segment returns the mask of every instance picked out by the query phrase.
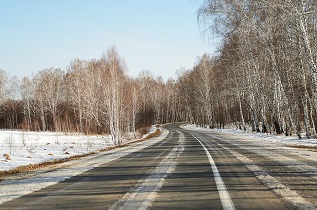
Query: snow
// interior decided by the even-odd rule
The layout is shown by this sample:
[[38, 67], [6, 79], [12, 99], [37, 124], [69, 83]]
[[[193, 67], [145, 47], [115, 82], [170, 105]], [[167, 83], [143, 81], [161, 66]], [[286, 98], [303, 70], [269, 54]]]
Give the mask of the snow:
[[[32, 132], [12, 131], [0, 130], [0, 170], [8, 170], [23, 165], [38, 163], [54, 159], [65, 158], [74, 155], [78, 155], [102, 149], [113, 145], [110, 136], [97, 136], [69, 135], [61, 133], [43, 132]], [[292, 148], [287, 146], [298, 146], [317, 147], [317, 143], [316, 139], [309, 139], [305, 138], [299, 139], [295, 136], [271, 135], [271, 134], [248, 132], [235, 129], [210, 129], [198, 127], [194, 125], [187, 125], [182, 128], [201, 131], [222, 134], [223, 137], [227, 136], [232, 144], [242, 147], [253, 152], [282, 163], [298, 170], [308, 171], [315, 179], [317, 172], [317, 168], [313, 167], [287, 156], [284, 151], [291, 151], [296, 154], [315, 161], [317, 157], [316, 151], [302, 150], [296, 148]], [[7, 180], [0, 182], [0, 204], [26, 194], [54, 184], [105, 163], [133, 152], [137, 151], [161, 140], [167, 135], [168, 131], [164, 129], [162, 135], [151, 140], [134, 144], [127, 147], [120, 148], [90, 156], [69, 162], [62, 163], [63, 167], [57, 170], [40, 173], [28, 179], [14, 180]], [[273, 189], [279, 190], [278, 194], [283, 198], [290, 194], [289, 189], [276, 180], [275, 178], [268, 175], [263, 168], [259, 168], [251, 159], [237, 152], [225, 147], [225, 145], [220, 145], [231, 153], [247, 166], [256, 174], [259, 180], [268, 185]], [[301, 203], [309, 206], [297, 195], [293, 193], [291, 198], [296, 204]], [[154, 132], [156, 127], [152, 127], [148, 132]], [[6, 160], [5, 153], [9, 156], [11, 160]], [[252, 146], [259, 145], [262, 149]], [[284, 186], [282, 190], [280, 186]], [[107, 155], [106, 160], [104, 155]]]
[[211, 129], [207, 128], [197, 127], [194, 125], [186, 125], [185, 127], [192, 130], [209, 131], [222, 134], [231, 134], [237, 136], [239, 136], [239, 138], [246, 138], [255, 140], [260, 140], [264, 142], [268, 142], [286, 145], [287, 146], [297, 146], [316, 147], [317, 149], [317, 140], [313, 138], [307, 139], [309, 138], [305, 137], [305, 134], [302, 135], [302, 139], [298, 139], [298, 137], [294, 135], [295, 136], [286, 136], [282, 134], [281, 135], [277, 135], [258, 132], [250, 132], [237, 129], [228, 128], [224, 129], [216, 129], [218, 128]]
[[[17, 167], [31, 164], [35, 164], [58, 159], [68, 158], [71, 156], [80, 155], [114, 146], [113, 142], [111, 140], [111, 136], [95, 135], [90, 136], [74, 134], [68, 134], [53, 132], [30, 132], [18, 131], [0, 130], [0, 171], [13, 169]], [[148, 132], [151, 133], [155, 131], [156, 127], [152, 126]], [[132, 140], [124, 139], [122, 143], [126, 143]], [[146, 137], [149, 134], [145, 134], [142, 138]]]
[[[23, 165], [34, 164], [57, 159], [67, 158], [74, 155], [79, 155], [106, 148], [113, 145], [110, 136], [87, 136], [72, 134], [74, 135], [67, 135], [62, 133], [44, 132], [34, 132], [12, 131], [6, 131], [2, 130], [0, 133], [0, 170], [10, 170]], [[5, 157], [9, 155], [9, 160]]]
[[148, 130], [147, 132], [149, 133], [143, 135], [142, 138], [145, 138], [150, 134], [155, 132], [157, 128], [156, 126], [152, 125]]
[[[295, 136], [271, 135], [271, 134], [248, 132], [235, 129], [210, 129], [198, 127], [191, 125], [183, 125], [182, 128], [192, 130], [200, 131], [207, 134], [211, 137], [210, 141], [232, 154], [235, 157], [249, 169], [256, 177], [260, 181], [286, 202], [289, 205], [297, 209], [316, 209], [316, 206], [295, 190], [289, 187], [289, 180], [276, 176], [280, 167], [284, 167], [282, 168], [291, 172], [300, 172], [304, 174], [306, 178], [317, 179], [317, 169], [315, 165], [309, 165], [305, 160], [316, 161], [317, 157], [316, 148], [317, 144], [316, 139], [306, 139], [308, 138], [299, 139]], [[258, 160], [249, 154], [257, 154], [257, 157], [263, 157], [279, 163], [279, 169], [275, 168], [275, 169], [257, 162]], [[243, 150], [236, 150], [235, 147], [249, 152], [239, 153]], [[234, 147], [228, 147], [228, 145], [234, 145]], [[225, 145], [223, 142], [229, 143]], [[276, 173], [271, 173], [272, 170]]]
[[[0, 204], [41, 189], [52, 185], [74, 176], [98, 166], [122, 157], [145, 148], [162, 140], [168, 135], [168, 131], [164, 129], [159, 137], [155, 137], [150, 140], [129, 145], [129, 146], [103, 152], [75, 160], [62, 163], [60, 168], [52, 171], [48, 170], [33, 176], [31, 178], [15, 180], [5, 180], [0, 182]], [[74, 135], [70, 136], [59, 134], [59, 142], [58, 146], [53, 144], [55, 146], [51, 151], [56, 153], [60, 152], [60, 158], [64, 153], [59, 151], [65, 147], [59, 146], [64, 144], [64, 145], [68, 146], [75, 142], [76, 147], [80, 152], [80, 143], [84, 152], [87, 145], [85, 142], [95, 140], [92, 146], [88, 145], [88, 150], [86, 151], [91, 151], [98, 148], [98, 146], [113, 145], [109, 143], [110, 137], [94, 136], [78, 136]], [[54, 139], [56, 133], [31, 133], [27, 133], [32, 137], [38, 138], [37, 144], [37, 148], [50, 148], [45, 144], [50, 138], [55, 144]], [[17, 156], [13, 156], [12, 165], [27, 164], [30, 161], [26, 160], [21, 162], [15, 161], [14, 157], [18, 156], [18, 151], [23, 150], [18, 147], [17, 149], [13, 150]], [[5, 136], [5, 134], [15, 134], [14, 137], [15, 137], [22, 133], [9, 131], [1, 134], [0, 136]], [[47, 149], [46, 152], [41, 152], [38, 156], [43, 155], [43, 159], [50, 159], [53, 157], [47, 157]]]
[[157, 193], [162, 187], [166, 177], [174, 171], [176, 167], [177, 163], [177, 159], [184, 150], [185, 146], [184, 145], [184, 136], [181, 132], [177, 131], [180, 135], [180, 137], [178, 140], [178, 145], [167, 154], [153, 171], [152, 171], [141, 181], [141, 185], [132, 189], [132, 190], [128, 192], [110, 208], [111, 210], [116, 209], [133, 209], [144, 210], [148, 209], [156, 198], [158, 194]]

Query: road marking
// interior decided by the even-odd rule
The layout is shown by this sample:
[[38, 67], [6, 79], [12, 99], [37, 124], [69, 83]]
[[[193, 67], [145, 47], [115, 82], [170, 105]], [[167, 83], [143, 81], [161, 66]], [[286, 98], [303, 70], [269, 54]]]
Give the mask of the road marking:
[[68, 162], [62, 163], [61, 166], [65, 166], [59, 169], [38, 174], [30, 178], [18, 180], [5, 180], [0, 182], [0, 204], [4, 203], [27, 194], [34, 192], [53, 185], [63, 181], [84, 172], [92, 169], [96, 166], [98, 166], [120, 158], [150, 146], [156, 143], [161, 141], [168, 135], [169, 131], [164, 129], [162, 134], [158, 137], [153, 138], [149, 141], [139, 142], [127, 147], [117, 148], [117, 149], [104, 152], [91, 156]]
[[178, 141], [178, 146], [175, 146], [169, 154], [165, 156], [163, 160], [159, 164], [146, 178], [140, 181], [141, 184], [137, 187], [124, 195], [120, 200], [113, 205], [110, 209], [129, 210], [134, 210], [136, 209], [141, 210], [145, 210], [149, 208], [156, 197], [158, 192], [162, 187], [166, 177], [170, 174], [175, 170], [177, 164], [176, 160], [179, 155], [184, 151], [184, 134], [176, 130], [180, 135]]
[[275, 178], [270, 175], [261, 167], [255, 164], [254, 161], [236, 151], [233, 150], [219, 143], [215, 142], [216, 144], [229, 152], [248, 168], [248, 170], [252, 172], [257, 178], [259, 180], [270, 189], [272, 190], [283, 199], [290, 204], [298, 209], [302, 210], [313, 209], [315, 210], [317, 208], [315, 206], [304, 198], [300, 196], [297, 192], [292, 190]]
[[208, 150], [203, 144], [194, 134], [190, 133], [201, 145], [204, 149], [207, 156], [209, 160], [210, 165], [213, 172], [214, 177], [217, 187], [218, 192], [220, 197], [221, 202], [224, 210], [235, 210], [235, 207], [225, 185], [223, 181], [216, 165], [213, 159]]

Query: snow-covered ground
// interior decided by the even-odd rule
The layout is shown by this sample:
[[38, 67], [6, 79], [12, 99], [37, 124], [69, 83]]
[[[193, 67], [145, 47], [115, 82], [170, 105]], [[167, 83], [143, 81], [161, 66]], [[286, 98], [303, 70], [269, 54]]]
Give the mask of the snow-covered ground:
[[[9, 170], [23, 165], [34, 164], [56, 159], [66, 158], [75, 155], [79, 155], [113, 146], [110, 136], [98, 136], [68, 135], [62, 133], [44, 132], [32, 132], [10, 131], [0, 130], [0, 170]], [[317, 147], [317, 139], [308, 139], [305, 137], [299, 140], [297, 136], [274, 135], [262, 133], [253, 133], [235, 129], [212, 129], [213, 132], [238, 135], [241, 137], [251, 138], [261, 140], [268, 142], [281, 143], [285, 145], [305, 146], [312, 147]], [[191, 129], [208, 131], [209, 129], [198, 127], [194, 125], [186, 125], [186, 127]], [[149, 131], [149, 133], [154, 132], [156, 128], [153, 126]], [[142, 137], [147, 137], [147, 134]]]
[[258, 132], [259, 133], [253, 132], [245, 131], [237, 129], [212, 129], [197, 127], [194, 125], [186, 125], [186, 128], [193, 130], [208, 131], [212, 131], [217, 133], [237, 135], [242, 138], [242, 137], [255, 139], [260, 140], [264, 142], [280, 143], [286, 146], [299, 146], [316, 147], [317, 149], [317, 140], [313, 138], [308, 139], [303, 132], [302, 137], [302, 139], [298, 139], [298, 137], [294, 135], [292, 136], [286, 136], [282, 134], [281, 135], [277, 135], [269, 134]]
[[[30, 132], [16, 131], [0, 130], [0, 171], [13, 169], [20, 166], [31, 164], [35, 164], [57, 159], [67, 158], [71, 156], [80, 155], [107, 148], [108, 147], [114, 146], [110, 136], [97, 135], [93, 136], [77, 135], [78, 134], [67, 135], [63, 133], [47, 132]], [[149, 133], [154, 132], [156, 129], [153, 125], [149, 132]], [[131, 141], [133, 134], [131, 138], [122, 140], [125, 143]], [[146, 137], [147, 134], [142, 137]]]
[[[91, 136], [67, 135], [60, 133], [38, 132], [0, 131], [0, 170], [8, 170], [23, 165], [42, 162], [58, 158], [64, 158], [73, 155], [77, 155], [102, 149], [113, 145], [110, 136]], [[300, 146], [317, 147], [317, 139], [299, 139], [295, 136], [272, 135], [268, 134], [247, 132], [235, 129], [209, 129], [197, 127], [193, 125], [185, 125], [184, 128], [191, 130], [200, 130], [209, 133], [219, 133], [221, 137], [225, 137], [232, 144], [268, 158], [290, 167], [312, 173], [312, 177], [317, 172], [317, 168], [308, 165], [286, 155], [288, 152], [296, 152], [296, 155], [301, 156], [315, 161], [317, 157], [316, 151], [301, 150], [284, 146]], [[27, 179], [15, 180], [6, 180], [0, 182], [0, 204], [4, 202], [51, 185], [93, 168], [99, 165], [139, 150], [163, 139], [168, 134], [168, 130], [163, 130], [162, 135], [154, 138], [149, 141], [142, 142], [126, 147], [104, 152], [67, 163], [63, 163], [63, 167], [53, 171], [48, 171], [44, 173], [39, 173]], [[265, 171], [262, 166], [257, 166], [253, 160], [225, 146], [218, 143], [218, 145], [226, 149], [248, 167], [250, 171], [257, 175], [258, 179], [269, 186], [269, 188], [278, 191], [282, 197], [291, 193], [290, 189], [280, 181], [268, 175]], [[291, 199], [299, 202], [302, 198], [295, 193]], [[154, 132], [156, 128], [152, 127], [148, 132]], [[6, 160], [5, 154], [9, 155], [11, 160]], [[282, 191], [280, 186], [284, 186]], [[106, 154], [108, 159], [104, 158]], [[261, 147], [253, 147], [256, 145]]]
[[[142, 149], [160, 141], [166, 137], [169, 132], [166, 130], [162, 130], [161, 136], [151, 138], [151, 140], [132, 144], [126, 147], [121, 147], [82, 158], [68, 162], [62, 163], [58, 169], [50, 171], [49, 169], [38, 172], [29, 177], [24, 177], [27, 179], [9, 179], [0, 182], [0, 204], [21, 196], [41, 189], [52, 185], [91, 169], [100, 165], [111, 161]], [[34, 152], [33, 155], [39, 157], [38, 161], [43, 160], [41, 161], [49, 160], [56, 157], [60, 158], [64, 157], [65, 153], [64, 148], [70, 145], [75, 147], [68, 151], [73, 151], [85, 152], [102, 149], [109, 144], [111, 147], [110, 137], [92, 136], [70, 136], [59, 134], [59, 143], [53, 147], [46, 147], [55, 143], [54, 141], [56, 138], [54, 133], [29, 133], [30, 137], [38, 138], [36, 148], [43, 148], [33, 151], [38, 151], [38, 153]], [[21, 161], [15, 161], [15, 157], [18, 160], [22, 153], [25, 153], [20, 151], [24, 148], [23, 143], [21, 148], [11, 150], [13, 154], [13, 150], [16, 155], [12, 154], [11, 167], [30, 163], [28, 159]], [[0, 134], [0, 137], [5, 137], [12, 134], [17, 137], [20, 133], [10, 131]], [[47, 153], [53, 153], [57, 154], [52, 157]], [[93, 145], [89, 144], [84, 144], [93, 140]], [[149, 132], [153, 132], [157, 129], [150, 129]], [[49, 140], [50, 138], [53, 143], [52, 144]], [[80, 150], [82, 146], [84, 150]], [[28, 155], [30, 153], [24, 152]], [[25, 159], [23, 157], [19, 159]], [[7, 150], [10, 149], [6, 147]]]
[[110, 136], [93, 136], [71, 135], [66, 135], [62, 133], [44, 132], [33, 132], [11, 131], [0, 131], [0, 170], [9, 170], [19, 166], [44, 162], [49, 160], [65, 158], [75, 155], [83, 154], [102, 149], [113, 145]]

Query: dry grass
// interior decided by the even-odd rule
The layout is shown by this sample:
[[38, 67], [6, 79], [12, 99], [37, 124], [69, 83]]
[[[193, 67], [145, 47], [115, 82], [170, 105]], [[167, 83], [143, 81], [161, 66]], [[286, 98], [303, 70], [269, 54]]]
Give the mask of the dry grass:
[[317, 151], [317, 147], [311, 146], [297, 145], [287, 145], [287, 147], [294, 148], [304, 149], [308, 150]]
[[[42, 169], [51, 167], [52, 166], [74, 160], [78, 160], [80, 158], [86, 157], [92, 155], [102, 152], [113, 150], [113, 149], [125, 147], [132, 144], [139, 142], [145, 141], [158, 136], [161, 134], [160, 125], [156, 125], [157, 128], [156, 131], [150, 134], [144, 138], [126, 144], [110, 147], [96, 151], [80, 155], [78, 155], [72, 156], [68, 158], [58, 159], [50, 161], [47, 161], [42, 163], [25, 165], [26, 166], [20, 166], [16, 168], [10, 170], [0, 171], [0, 181], [4, 180], [5, 178], [9, 176], [13, 176], [17, 175], [21, 173], [25, 173]], [[10, 155], [6, 154], [3, 156], [7, 155], [10, 159]], [[33, 158], [29, 156], [28, 158]]]
[[5, 154], [2, 156], [7, 158], [11, 156], [8, 154]]
[[144, 138], [144, 140], [147, 140], [151, 138], [159, 136], [161, 134], [161, 130], [157, 128], [155, 132], [151, 133]]
[[6, 178], [4, 177], [15, 175], [20, 173], [24, 173], [41, 169], [45, 168], [62, 163], [73, 160], [76, 160], [82, 157], [85, 157], [94, 154], [96, 154], [96, 152], [92, 152], [86, 154], [73, 156], [68, 158], [59, 159], [48, 161], [42, 163], [25, 165], [26, 166], [20, 166], [10, 170], [0, 171], [0, 181], [4, 180]]
[[6, 161], [11, 160], [11, 158], [9, 154], [5, 154], [2, 156], [4, 156]]
[[149, 127], [144, 127], [137, 129], [137, 131], [136, 132], [140, 134], [142, 136], [148, 133], [148, 130], [151, 128]]

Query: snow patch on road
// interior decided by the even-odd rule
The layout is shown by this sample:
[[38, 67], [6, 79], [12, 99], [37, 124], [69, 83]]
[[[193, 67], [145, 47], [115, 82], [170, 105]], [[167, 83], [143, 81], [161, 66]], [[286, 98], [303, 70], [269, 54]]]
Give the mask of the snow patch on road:
[[292, 190], [280, 181], [269, 174], [264, 168], [257, 165], [254, 161], [238, 152], [216, 141], [218, 139], [222, 141], [225, 141], [238, 148], [243, 149], [280, 163], [284, 166], [294, 169], [297, 171], [304, 171], [310, 175], [310, 177], [317, 178], [317, 168], [306, 164], [293, 158], [283, 155], [284, 154], [290, 153], [316, 161], [317, 153], [314, 151], [305, 150], [297, 148], [290, 148], [289, 145], [316, 147], [316, 140], [307, 139], [305, 140], [299, 140], [293, 137], [286, 137], [263, 134], [252, 134], [241, 131], [236, 131], [228, 129], [221, 130], [219, 129], [205, 129], [190, 125], [181, 127], [188, 130], [194, 130], [206, 133], [210, 135], [214, 143], [231, 153], [235, 157], [249, 169], [257, 178], [259, 180], [276, 194], [278, 195], [288, 203], [297, 209], [317, 209], [314, 205], [299, 195], [296, 191]]
[[150, 207], [152, 203], [155, 199], [159, 190], [162, 187], [166, 177], [175, 170], [176, 164], [177, 164], [176, 160], [179, 155], [184, 151], [184, 135], [178, 131], [177, 131], [180, 135], [177, 147], [173, 148], [171, 152], [167, 155], [165, 157], [159, 164], [145, 179], [140, 181], [141, 185], [131, 192], [126, 193], [118, 202], [111, 207], [111, 209], [130, 210], [134, 210], [136, 209], [141, 210], [145, 210]]
[[290, 204], [298, 209], [304, 209], [302, 210], [312, 209], [316, 209], [316, 207], [312, 204], [303, 198], [297, 193], [289, 188], [273, 177], [266, 173], [264, 169], [256, 165], [252, 160], [237, 152], [233, 150], [218, 143], [216, 143], [216, 144], [229, 152], [234, 156], [248, 168], [257, 178], [259, 180], [283, 199]]
[[317, 148], [317, 140], [313, 138], [307, 138], [302, 135], [303, 137], [304, 138], [300, 139], [296, 136], [286, 136], [282, 134], [280, 135], [275, 135], [266, 133], [256, 132], [249, 132], [237, 129], [216, 129], [218, 128], [211, 129], [207, 128], [197, 127], [194, 125], [183, 125], [182, 127], [185, 129], [201, 131], [208, 132], [223, 134], [232, 134], [236, 136], [239, 136], [240, 139], [246, 139], [246, 137], [248, 141], [257, 141], [259, 140], [266, 143], [274, 143], [286, 145], [291, 146], [302, 146], [313, 147]]

